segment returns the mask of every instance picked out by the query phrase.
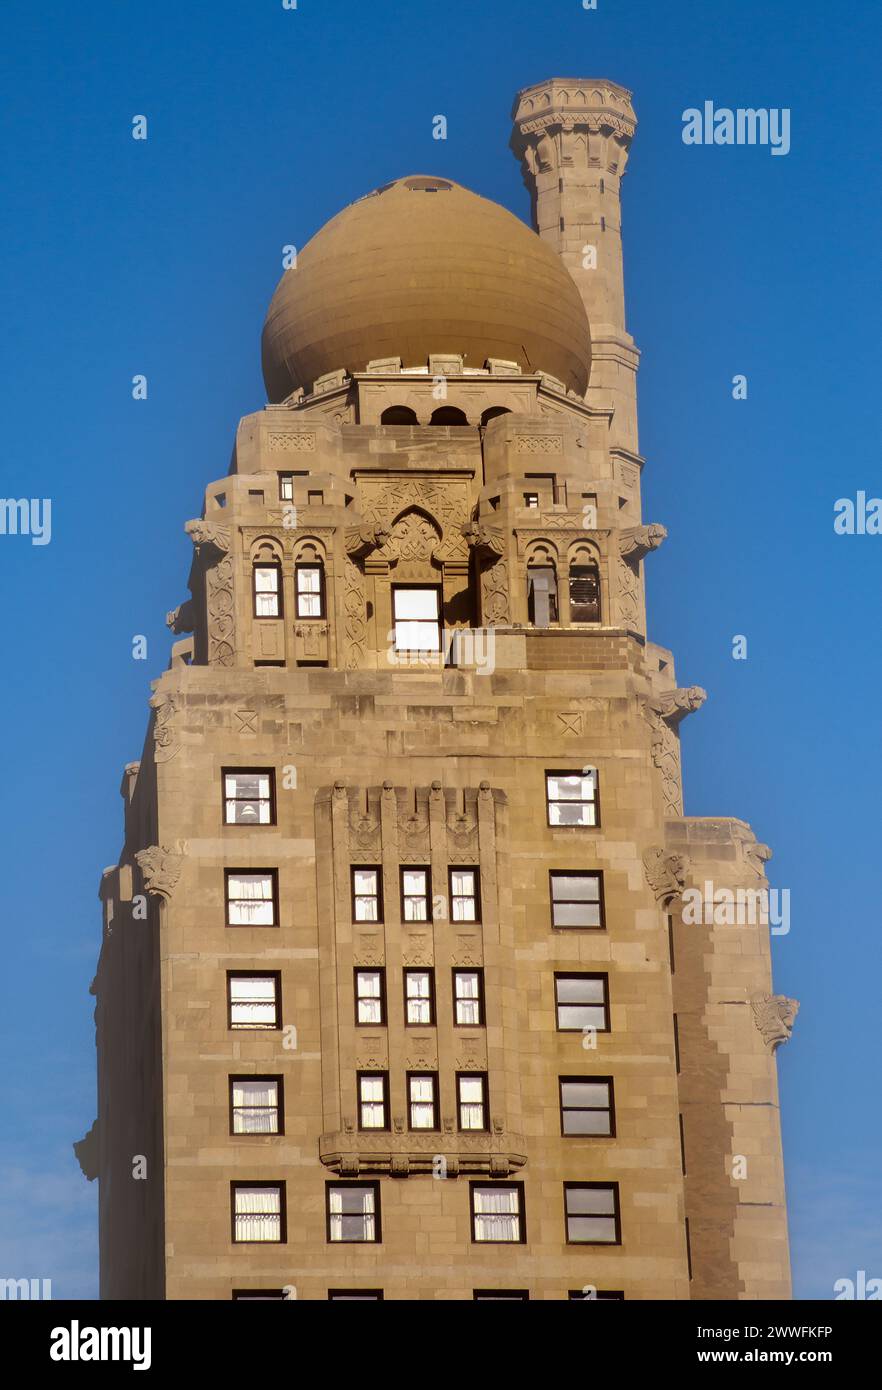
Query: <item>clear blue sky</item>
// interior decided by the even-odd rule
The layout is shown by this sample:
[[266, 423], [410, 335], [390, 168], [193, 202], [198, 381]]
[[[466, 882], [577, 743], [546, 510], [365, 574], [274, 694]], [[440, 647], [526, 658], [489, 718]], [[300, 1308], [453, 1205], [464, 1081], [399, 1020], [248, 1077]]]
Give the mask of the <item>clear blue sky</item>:
[[[882, 1273], [878, 1090], [880, 642], [878, 614], [882, 537], [833, 535], [833, 504], [840, 496], [881, 495], [879, 400], [880, 8], [869, 1], [599, 0], [596, 12], [573, 0], [399, 3], [305, 0], [288, 12], [279, 0], [92, 0], [91, 4], [5, 0], [0, 21], [1, 179], [8, 211], [2, 264], [5, 405], [0, 495], [53, 498], [52, 544], [0, 537], [0, 573], [6, 672], [0, 691], [3, 775], [4, 972], [0, 1013], [0, 1277], [52, 1277], [56, 1297], [97, 1294], [96, 1190], [80, 1176], [70, 1147], [96, 1114], [91, 982], [99, 943], [98, 876], [120, 849], [122, 765], [140, 756], [150, 682], [167, 664], [166, 611], [185, 597], [190, 548], [182, 523], [199, 512], [204, 484], [226, 473], [237, 419], [263, 403], [258, 336], [286, 242], [300, 245], [341, 206], [382, 182], [413, 171], [448, 175], [527, 218], [527, 197], [507, 144], [514, 91], [553, 74], [609, 76], [632, 89], [640, 123], [624, 188], [628, 322], [643, 353], [639, 398], [647, 517], [669, 527], [669, 543], [647, 562], [651, 636], [675, 649], [680, 684], [704, 684], [711, 699], [684, 727], [688, 814], [739, 814], [775, 849], [771, 881], [792, 891], [792, 933], [774, 942], [776, 988], [802, 1000], [793, 1041], [779, 1055], [797, 1295], [830, 1298], [835, 1278]], [[783, 158], [761, 148], [692, 148], [681, 143], [682, 111], [711, 98], [717, 106], [790, 107], [792, 151]], [[148, 375], [148, 401], [131, 400], [131, 376]], [[148, 142], [130, 139], [134, 115], [148, 115]], [[748, 660], [731, 659], [732, 635], [748, 636]], [[133, 635], [148, 636], [148, 661], [131, 659]], [[433, 115], [448, 116], [447, 143], [432, 140]], [[735, 373], [748, 375], [748, 401], [730, 396]]]

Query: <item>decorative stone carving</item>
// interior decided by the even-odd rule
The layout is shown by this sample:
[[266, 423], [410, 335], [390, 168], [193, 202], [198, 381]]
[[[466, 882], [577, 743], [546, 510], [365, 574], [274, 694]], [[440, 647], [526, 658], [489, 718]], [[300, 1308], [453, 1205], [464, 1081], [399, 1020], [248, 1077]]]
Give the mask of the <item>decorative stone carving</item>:
[[658, 902], [663, 908], [667, 908], [682, 892], [686, 885], [686, 879], [690, 869], [690, 862], [687, 856], [667, 852], [658, 846], [647, 850], [642, 857], [646, 879]]
[[765, 865], [773, 856], [773, 852], [768, 845], [757, 841], [755, 837], [746, 825], [735, 821], [732, 828], [734, 837], [741, 846], [744, 859], [751, 869], [761, 878], [765, 879]]
[[515, 437], [515, 451], [520, 454], [540, 454], [545, 455], [562, 453], [562, 437], [558, 435], [523, 435]]
[[618, 537], [620, 555], [635, 564], [643, 559], [645, 555], [658, 548], [667, 537], [667, 529], [662, 525], [654, 523], [632, 527], [620, 531]]
[[347, 555], [353, 558], [360, 557], [374, 550], [382, 548], [387, 545], [391, 537], [391, 533], [385, 526], [364, 524], [359, 526], [350, 527], [345, 530], [344, 544]]
[[481, 569], [481, 607], [483, 623], [488, 627], [511, 625], [509, 572], [507, 562], [503, 559], [499, 559]]
[[229, 667], [234, 664], [235, 650], [234, 575], [233, 560], [229, 554], [225, 554], [218, 564], [206, 572], [209, 649], [208, 656], [210, 665]]
[[344, 1127], [340, 1132], [321, 1135], [319, 1143], [319, 1160], [336, 1173], [387, 1172], [402, 1176], [433, 1171], [436, 1158], [443, 1157], [449, 1174], [453, 1172], [505, 1176], [520, 1169], [527, 1162], [523, 1137], [506, 1132], [502, 1120], [495, 1118], [492, 1133], [457, 1133], [452, 1116], [442, 1118], [442, 1132], [407, 1132], [403, 1117], [393, 1117], [391, 1132], [360, 1132]]
[[212, 548], [219, 553], [225, 554], [229, 551], [230, 543], [230, 532], [228, 527], [221, 526], [203, 519], [187, 521], [184, 528], [198, 552], [204, 548]]
[[275, 431], [267, 434], [266, 439], [268, 452], [315, 452], [315, 432], [279, 432]]
[[665, 528], [657, 524], [627, 528], [618, 534], [619, 559], [617, 564], [619, 620], [625, 627], [638, 630], [642, 627], [642, 608], [639, 565], [645, 555], [659, 546], [667, 535]]
[[772, 1052], [782, 1043], [789, 1041], [799, 1008], [799, 1001], [783, 995], [771, 995], [763, 993], [757, 993], [751, 997], [751, 1006], [755, 1023], [762, 1036], [765, 1043]]
[[344, 608], [345, 616], [345, 665], [348, 670], [360, 668], [364, 659], [367, 621], [363, 571], [351, 558], [347, 557], [345, 568]]
[[72, 1146], [83, 1175], [91, 1182], [99, 1176], [99, 1123], [96, 1119], [85, 1136]]
[[482, 558], [503, 556], [505, 548], [505, 534], [501, 528], [491, 527], [476, 521], [472, 521], [461, 527], [461, 533], [470, 549], [475, 551]]
[[361, 482], [362, 509], [367, 525], [387, 529], [411, 509], [420, 508], [434, 520], [441, 532], [435, 543], [436, 560], [467, 559], [468, 549], [460, 528], [469, 520], [469, 497], [467, 484], [457, 481], [435, 481], [417, 478], [394, 480], [379, 474], [376, 478], [363, 478]]
[[174, 718], [176, 711], [176, 698], [171, 692], [160, 692], [151, 697], [149, 704], [155, 714], [154, 731], [154, 760], [158, 763], [170, 761], [178, 751], [180, 746], [176, 733]]
[[169, 902], [181, 872], [186, 846], [184, 841], [177, 841], [174, 847], [158, 846], [151, 846], [135, 853], [134, 857], [142, 874], [146, 891], [151, 895], [160, 897], [164, 902]]
[[683, 815], [681, 768], [679, 738], [676, 730], [683, 717], [701, 707], [707, 698], [706, 691], [697, 686], [672, 690], [651, 698], [642, 703], [643, 713], [652, 730], [650, 747], [653, 763], [661, 772], [665, 814], [675, 816]]
[[166, 614], [166, 626], [176, 635], [188, 634], [194, 632], [194, 609], [192, 599], [188, 599]]
[[401, 516], [394, 526], [388, 543], [384, 548], [384, 552], [390, 557], [405, 562], [427, 563], [432, 560], [441, 540], [441, 532], [427, 515], [413, 509]]

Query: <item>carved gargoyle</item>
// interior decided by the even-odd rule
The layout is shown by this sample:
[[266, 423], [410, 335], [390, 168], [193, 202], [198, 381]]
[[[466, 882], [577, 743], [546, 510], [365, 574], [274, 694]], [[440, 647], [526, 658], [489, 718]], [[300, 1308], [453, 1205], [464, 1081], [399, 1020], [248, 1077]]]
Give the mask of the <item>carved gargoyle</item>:
[[194, 611], [192, 599], [188, 599], [174, 609], [169, 611], [166, 616], [166, 626], [178, 636], [194, 632]]
[[96, 1119], [85, 1136], [72, 1146], [83, 1175], [91, 1182], [99, 1176], [99, 1137], [98, 1120]]
[[620, 554], [634, 565], [647, 554], [658, 548], [667, 537], [667, 530], [663, 525], [656, 523], [623, 529], [618, 536]]
[[470, 549], [474, 551], [483, 558], [488, 558], [492, 556], [500, 557], [504, 554], [505, 544], [505, 538], [504, 533], [500, 528], [490, 527], [478, 521], [470, 521], [461, 527], [461, 533]]
[[164, 846], [151, 846], [137, 852], [134, 856], [142, 875], [147, 893], [160, 897], [166, 902], [170, 901], [172, 893], [179, 878], [186, 849], [185, 843], [179, 840], [173, 848]]
[[212, 548], [222, 554], [227, 553], [230, 546], [230, 532], [228, 527], [219, 526], [204, 519], [197, 519], [186, 522], [184, 528], [198, 552], [203, 548]]
[[664, 907], [668, 907], [683, 891], [690, 868], [690, 862], [687, 856], [667, 852], [661, 848], [655, 847], [644, 852], [643, 861], [646, 879], [658, 902]]
[[799, 1007], [799, 1001], [782, 995], [773, 995], [759, 993], [752, 996], [750, 1001], [755, 1022], [766, 1044], [772, 1052], [782, 1043], [789, 1041]]
[[374, 550], [383, 548], [391, 538], [391, 531], [381, 524], [372, 526], [368, 524], [346, 528], [344, 543], [347, 554], [352, 558], [359, 558]]
[[702, 687], [692, 686], [687, 688], [678, 688], [653, 697], [646, 702], [647, 717], [653, 722], [652, 716], [656, 716], [664, 720], [674, 728], [685, 716], [699, 709], [707, 699], [707, 693]]

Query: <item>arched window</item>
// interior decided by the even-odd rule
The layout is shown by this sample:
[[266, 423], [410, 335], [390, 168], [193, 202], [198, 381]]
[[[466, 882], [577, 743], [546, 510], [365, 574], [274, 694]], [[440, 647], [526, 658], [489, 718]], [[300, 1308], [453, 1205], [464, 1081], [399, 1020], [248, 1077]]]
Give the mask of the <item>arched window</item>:
[[558, 621], [558, 593], [556, 569], [552, 563], [530, 563], [527, 570], [527, 584], [528, 618], [530, 623], [537, 627], [545, 627]]
[[397, 405], [388, 407], [381, 414], [380, 421], [381, 425], [404, 425], [413, 426], [418, 424], [417, 415], [412, 409], [404, 406]]
[[481, 425], [486, 426], [491, 420], [512, 412], [508, 408], [500, 407], [489, 407], [482, 413], [481, 420]]
[[571, 622], [601, 622], [601, 612], [600, 578], [598, 565], [586, 557], [579, 556], [577, 563], [571, 563], [569, 571], [569, 586], [570, 618]]
[[463, 426], [468, 425], [468, 420], [463, 411], [455, 407], [443, 406], [434, 411], [429, 422], [433, 425], [444, 425]]
[[255, 618], [278, 618], [282, 616], [282, 567], [271, 547], [267, 546], [261, 547], [258, 553], [254, 556], [252, 565], [253, 587], [253, 611]]
[[296, 618], [301, 619], [318, 619], [326, 616], [324, 564], [317, 558], [309, 558], [296, 562], [295, 567], [295, 600]]

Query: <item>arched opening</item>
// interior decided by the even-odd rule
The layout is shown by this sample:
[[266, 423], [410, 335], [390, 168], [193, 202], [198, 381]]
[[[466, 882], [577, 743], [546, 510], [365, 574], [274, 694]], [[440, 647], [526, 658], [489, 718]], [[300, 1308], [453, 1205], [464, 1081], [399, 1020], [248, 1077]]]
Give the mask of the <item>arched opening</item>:
[[468, 421], [464, 412], [456, 407], [445, 406], [437, 408], [433, 413], [430, 421], [431, 425], [464, 426], [468, 425]]
[[491, 420], [512, 412], [508, 408], [500, 407], [490, 407], [483, 412], [481, 418], [481, 425], [486, 426]]
[[601, 622], [600, 573], [596, 563], [580, 556], [578, 563], [570, 565], [569, 577], [570, 622]]
[[388, 407], [381, 414], [380, 421], [381, 425], [418, 425], [417, 414], [410, 408], [397, 405]]

